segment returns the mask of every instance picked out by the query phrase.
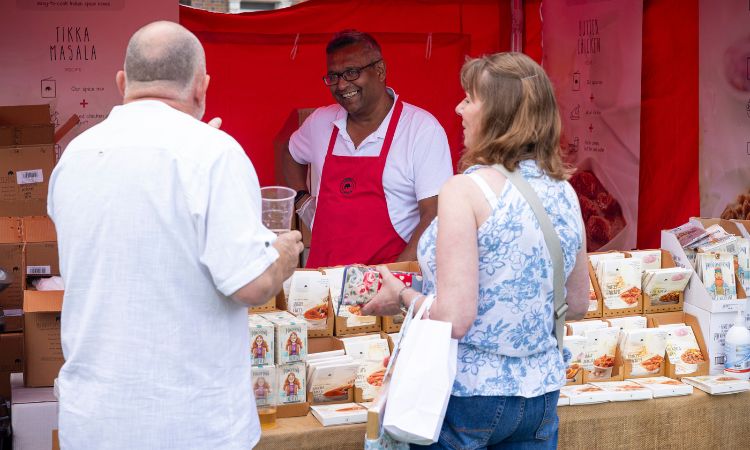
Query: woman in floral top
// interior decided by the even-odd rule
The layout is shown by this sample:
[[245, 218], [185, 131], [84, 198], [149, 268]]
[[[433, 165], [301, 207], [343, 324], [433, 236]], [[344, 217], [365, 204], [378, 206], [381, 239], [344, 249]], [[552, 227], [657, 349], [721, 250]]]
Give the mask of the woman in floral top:
[[[560, 387], [565, 384], [564, 363], [554, 335], [552, 263], [540, 226], [526, 199], [492, 164], [502, 164], [510, 171], [520, 171], [539, 196], [559, 236], [563, 254], [569, 319], [583, 318], [588, 304], [588, 278], [583, 223], [577, 197], [567, 180], [569, 173], [560, 156], [560, 119], [551, 83], [541, 67], [522, 53], [502, 53], [467, 61], [461, 72], [461, 82], [467, 96], [455, 109], [463, 121], [465, 152], [460, 163], [464, 173], [454, 176], [440, 190], [438, 215], [419, 240], [418, 256], [424, 277], [423, 293], [437, 295], [429, 317], [453, 323], [453, 337], [459, 339], [457, 373], [440, 438], [433, 448], [476, 449], [511, 445], [515, 448], [556, 448], [558, 423], [556, 408]], [[406, 287], [381, 266], [384, 285], [379, 295], [363, 308], [363, 314], [393, 314], [415, 301], [420, 302], [423, 295]]]

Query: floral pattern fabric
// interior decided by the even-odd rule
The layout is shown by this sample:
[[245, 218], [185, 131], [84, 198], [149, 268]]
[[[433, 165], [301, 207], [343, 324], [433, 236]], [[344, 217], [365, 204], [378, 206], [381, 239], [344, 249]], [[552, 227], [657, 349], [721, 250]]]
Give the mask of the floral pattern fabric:
[[[521, 396], [529, 398], [557, 390], [565, 384], [564, 364], [554, 335], [552, 262], [539, 224], [528, 202], [510, 182], [506, 182], [489, 217], [477, 231], [479, 283], [477, 316], [471, 328], [459, 342], [457, 374], [452, 395], [461, 396]], [[578, 198], [569, 183], [551, 179], [532, 160], [522, 161], [518, 169], [539, 196], [561, 240], [566, 280], [572, 270], [576, 256], [582, 247], [583, 226]], [[424, 275], [423, 294], [436, 294], [436, 245], [438, 222], [436, 218], [422, 235], [418, 247], [418, 258]], [[470, 173], [484, 166], [473, 166], [464, 173]]]

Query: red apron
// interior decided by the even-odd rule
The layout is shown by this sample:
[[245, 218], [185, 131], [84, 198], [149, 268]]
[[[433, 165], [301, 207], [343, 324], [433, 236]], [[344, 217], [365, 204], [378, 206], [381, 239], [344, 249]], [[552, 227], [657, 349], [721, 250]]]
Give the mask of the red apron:
[[394, 262], [407, 244], [395, 230], [390, 219], [382, 181], [384, 168], [403, 106], [400, 100], [395, 104], [380, 154], [373, 157], [354, 157], [333, 155], [333, 150], [339, 130], [334, 125], [323, 166], [311, 241], [310, 252], [306, 265], [313, 268], [358, 263], [369, 265]]

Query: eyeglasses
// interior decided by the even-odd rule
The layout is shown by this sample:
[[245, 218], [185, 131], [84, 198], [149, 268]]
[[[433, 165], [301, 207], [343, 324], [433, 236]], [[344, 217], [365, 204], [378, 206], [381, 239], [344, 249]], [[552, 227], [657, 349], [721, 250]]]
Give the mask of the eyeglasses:
[[364, 66], [357, 68], [350, 68], [342, 72], [331, 72], [325, 75], [323, 78], [324, 83], [328, 86], [336, 85], [342, 77], [344, 80], [349, 82], [357, 80], [360, 76], [362, 71], [382, 61], [382, 59], [379, 59]]

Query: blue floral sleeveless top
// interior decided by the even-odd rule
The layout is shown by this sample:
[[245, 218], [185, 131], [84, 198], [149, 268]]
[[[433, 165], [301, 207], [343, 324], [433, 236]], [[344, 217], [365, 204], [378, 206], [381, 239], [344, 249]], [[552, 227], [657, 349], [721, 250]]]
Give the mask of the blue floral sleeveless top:
[[[489, 217], [477, 231], [479, 284], [477, 317], [466, 335], [459, 341], [457, 373], [452, 394], [458, 396], [521, 396], [529, 398], [557, 390], [565, 384], [564, 364], [554, 336], [552, 264], [539, 223], [527, 201], [510, 182], [506, 182]], [[578, 199], [570, 183], [551, 179], [530, 159], [521, 163], [518, 169], [538, 194], [561, 240], [566, 278], [570, 275], [582, 245], [583, 227]], [[436, 243], [438, 222], [436, 218], [421, 236], [418, 247], [418, 258], [424, 277], [423, 294], [436, 293]], [[473, 166], [464, 172], [471, 173], [484, 166]], [[451, 300], [438, 297], [442, 302]]]

